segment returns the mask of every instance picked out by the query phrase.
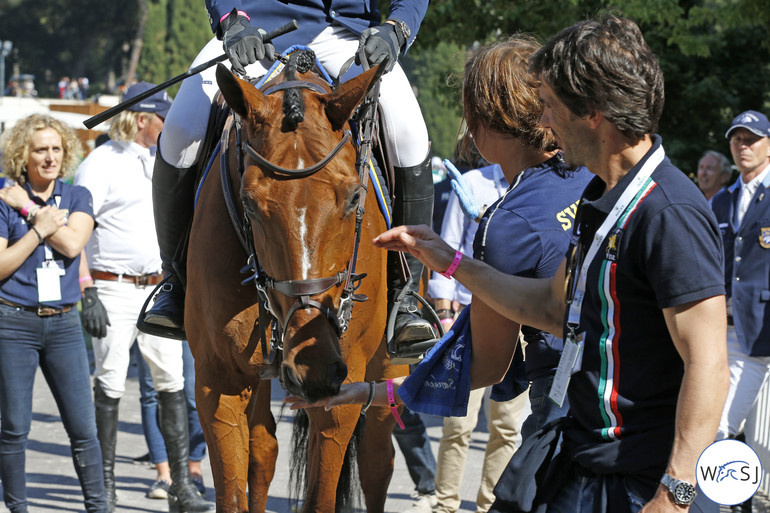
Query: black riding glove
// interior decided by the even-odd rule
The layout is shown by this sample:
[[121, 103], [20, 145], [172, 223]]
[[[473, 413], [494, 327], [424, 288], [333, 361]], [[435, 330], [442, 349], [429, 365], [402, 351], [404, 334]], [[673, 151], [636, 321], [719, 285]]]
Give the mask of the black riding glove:
[[392, 70], [396, 63], [400, 54], [406, 43], [406, 39], [401, 31], [397, 30], [395, 25], [389, 23], [385, 23], [381, 25], [367, 29], [362, 33], [359, 39], [359, 45], [356, 57], [356, 63], [361, 64], [359, 56], [362, 47], [369, 67], [374, 66], [382, 62], [387, 61], [385, 65], [386, 72]]
[[224, 50], [230, 60], [233, 70], [241, 75], [245, 75], [245, 66], [266, 58], [271, 61], [275, 61], [275, 50], [273, 44], [263, 42], [263, 36], [267, 33], [262, 29], [251, 26], [249, 21], [245, 16], [237, 14], [237, 8], [233, 10], [220, 24], [219, 31], [222, 35]]
[[111, 325], [108, 316], [107, 312], [102, 302], [100, 301], [96, 287], [89, 287], [84, 290], [84, 296], [82, 300], [82, 321], [84, 329], [92, 336], [98, 338], [105, 338], [107, 331], [107, 326]]

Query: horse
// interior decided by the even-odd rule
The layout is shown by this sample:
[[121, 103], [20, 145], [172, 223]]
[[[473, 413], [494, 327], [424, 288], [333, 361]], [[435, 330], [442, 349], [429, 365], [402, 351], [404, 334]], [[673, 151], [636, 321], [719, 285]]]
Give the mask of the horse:
[[[270, 367], [279, 364], [267, 341], [269, 335], [283, 354], [278, 374], [288, 392], [311, 401], [337, 393], [343, 380], [370, 381], [406, 375], [407, 367], [389, 363], [384, 336], [386, 324], [386, 254], [369, 242], [387, 227], [374, 194], [368, 194], [357, 169], [357, 150], [350, 136], [349, 119], [383, 71], [377, 66], [335, 88], [306, 66], [298, 67], [292, 53], [283, 71], [258, 89], [220, 64], [215, 75], [222, 95], [242, 129], [221, 138], [222, 159], [215, 161], [201, 182], [188, 244], [185, 328], [195, 361], [197, 409], [209, 449], [218, 512], [264, 512], [277, 456], [276, 423], [270, 408]], [[350, 440], [361, 415], [361, 406], [345, 406], [332, 409], [314, 408], [307, 411], [308, 428], [304, 512], [337, 512], [350, 489], [340, 475]], [[383, 511], [394, 460], [391, 432], [395, 423], [387, 408], [372, 407], [358, 447], [357, 460], [367, 512]], [[247, 255], [227, 209], [245, 221], [251, 255]], [[228, 206], [222, 172], [232, 183], [241, 202]], [[244, 280], [240, 271], [247, 259], [253, 276]]]

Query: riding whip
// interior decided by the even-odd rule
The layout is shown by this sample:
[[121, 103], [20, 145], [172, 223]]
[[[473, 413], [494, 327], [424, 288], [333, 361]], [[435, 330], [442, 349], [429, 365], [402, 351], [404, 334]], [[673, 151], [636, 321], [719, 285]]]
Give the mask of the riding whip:
[[[214, 65], [227, 59], [227, 55], [223, 54], [217, 57], [192, 68], [181, 74], [163, 83], [156, 86], [133, 98], [108, 109], [101, 113], [91, 117], [83, 122], [86, 128], [90, 129], [147, 98], [187, 78], [198, 74]], [[263, 36], [263, 41], [266, 43], [277, 37], [298, 29], [298, 24], [296, 20], [291, 21], [269, 32]]]

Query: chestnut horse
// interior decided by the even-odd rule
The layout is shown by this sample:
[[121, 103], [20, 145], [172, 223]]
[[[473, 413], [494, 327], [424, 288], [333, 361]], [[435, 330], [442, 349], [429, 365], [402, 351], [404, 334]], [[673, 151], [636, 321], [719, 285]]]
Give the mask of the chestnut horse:
[[[408, 368], [389, 365], [384, 338], [386, 322], [386, 254], [369, 242], [386, 227], [374, 194], [367, 194], [356, 167], [357, 150], [350, 138], [349, 118], [379, 76], [376, 67], [334, 89], [314, 72], [300, 69], [291, 58], [281, 74], [258, 89], [220, 65], [215, 76], [224, 99], [242, 123], [241, 144], [237, 145], [234, 131], [224, 143], [233, 190], [240, 193], [237, 215], [246, 220], [253, 253], [249, 266], [268, 284], [260, 291], [240, 273], [248, 258], [227, 211], [218, 161], [201, 183], [189, 242], [185, 326], [195, 360], [197, 408], [210, 452], [218, 512], [264, 512], [277, 456], [276, 424], [270, 409], [270, 380], [259, 377], [268, 364], [264, 333], [276, 331], [282, 345], [281, 381], [289, 393], [313, 400], [337, 393], [343, 381], [377, 380], [407, 374]], [[345, 453], [361, 413], [360, 404], [326, 411], [322, 408], [308, 409], [307, 482], [303, 505], [304, 512], [336, 512], [338, 483]], [[394, 423], [386, 408], [371, 408], [358, 450], [361, 487], [368, 512], [382, 512], [393, 467], [394, 450], [390, 437]], [[343, 301], [346, 282], [354, 278], [356, 302]], [[364, 206], [359, 245], [356, 240], [356, 213]], [[341, 312], [342, 304], [354, 304], [348, 324]], [[355, 258], [355, 276], [349, 271]]]

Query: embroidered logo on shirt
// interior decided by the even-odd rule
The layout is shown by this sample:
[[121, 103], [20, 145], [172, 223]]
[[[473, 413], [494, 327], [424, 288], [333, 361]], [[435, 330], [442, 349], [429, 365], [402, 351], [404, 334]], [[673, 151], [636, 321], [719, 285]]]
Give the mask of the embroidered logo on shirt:
[[760, 246], [766, 249], [770, 249], [770, 227], [762, 227], [760, 230], [759, 240]]
[[607, 237], [607, 245], [605, 251], [605, 259], [612, 262], [616, 261], [618, 253], [623, 232], [622, 228], [615, 227], [612, 231]]

